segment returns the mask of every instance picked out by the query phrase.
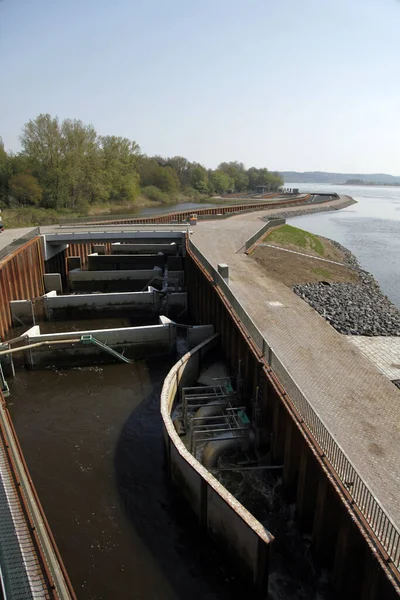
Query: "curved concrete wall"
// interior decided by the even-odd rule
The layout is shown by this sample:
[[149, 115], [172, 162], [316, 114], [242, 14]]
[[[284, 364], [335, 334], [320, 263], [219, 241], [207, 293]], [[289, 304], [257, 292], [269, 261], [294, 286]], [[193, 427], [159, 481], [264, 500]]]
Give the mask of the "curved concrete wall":
[[202, 357], [217, 343], [218, 335], [214, 335], [181, 358], [174, 366], [165, 379], [161, 395], [161, 411], [164, 427], [164, 434], [171, 477], [188, 501], [199, 518], [200, 522], [212, 536], [218, 539], [229, 550], [231, 554], [251, 577], [254, 586], [260, 591], [267, 588], [269, 553], [269, 547], [274, 538], [254, 516], [200, 463], [194, 457], [187, 449], [177, 433], [171, 418], [171, 413], [181, 388], [194, 382], [199, 376]]

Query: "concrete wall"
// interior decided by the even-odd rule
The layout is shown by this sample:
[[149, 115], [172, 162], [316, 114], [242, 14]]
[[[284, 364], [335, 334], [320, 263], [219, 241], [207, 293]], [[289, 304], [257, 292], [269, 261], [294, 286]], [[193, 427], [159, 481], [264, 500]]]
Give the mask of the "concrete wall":
[[161, 410], [164, 426], [164, 434], [171, 477], [173, 481], [190, 504], [201, 524], [223, 547], [223, 551], [230, 554], [242, 570], [250, 576], [254, 586], [258, 591], [265, 594], [267, 587], [269, 560], [269, 547], [274, 538], [218, 481], [204, 466], [199, 463], [187, 449], [174, 428], [171, 417], [172, 410], [182, 387], [195, 382], [199, 375], [202, 358], [217, 342], [218, 335], [216, 335], [195, 348], [181, 359], [172, 369], [165, 380], [161, 396]]
[[166, 314], [167, 316], [176, 315], [187, 309], [187, 292], [169, 293], [167, 297], [151, 286], [147, 290], [143, 292], [133, 292], [68, 295], [59, 296], [55, 293], [46, 294], [45, 301], [48, 319], [89, 318], [97, 318], [101, 315], [105, 315], [115, 312], [132, 316]]
[[88, 256], [88, 271], [107, 271], [116, 270], [120, 271], [127, 270], [145, 270], [152, 269], [155, 267], [163, 268], [165, 263], [165, 259], [164, 255], [101, 255], [93, 254]]
[[153, 278], [162, 278], [162, 270], [158, 268], [153, 269], [131, 271], [133, 270], [114, 271], [71, 271], [68, 276], [69, 286], [71, 291], [95, 291], [99, 292], [140, 291], [150, 283], [155, 287], [161, 287], [158, 283], [152, 282]]
[[33, 325], [35, 320], [34, 317], [32, 301], [30, 300], [14, 300], [9, 303], [12, 319], [13, 325], [19, 326], [23, 325], [25, 326], [29, 326]]
[[174, 242], [169, 244], [159, 243], [148, 244], [140, 243], [134, 243], [130, 244], [126, 243], [123, 244], [119, 243], [115, 243], [111, 244], [111, 254], [146, 254], [146, 255], [162, 253], [165, 255], [170, 255], [174, 256], [178, 254], [179, 250], [179, 246]]
[[189, 349], [194, 348], [209, 338], [214, 334], [214, 325], [200, 325], [198, 326], [193, 326], [192, 328], [188, 329], [187, 336], [188, 345]]
[[250, 250], [269, 230], [277, 226], [285, 224], [286, 220], [283, 218], [277, 219], [271, 219], [263, 226], [252, 236], [246, 240], [244, 247], [246, 251]]
[[[146, 326], [96, 330], [75, 331], [51, 334], [42, 334], [39, 326], [34, 326], [26, 332], [26, 345], [46, 342], [46, 345], [26, 350], [24, 354], [25, 365], [29, 367], [58, 364], [80, 364], [98, 362], [113, 362], [117, 360], [95, 345], [83, 345], [80, 341], [81, 336], [90, 335], [119, 352], [126, 350], [128, 358], [137, 358], [152, 354], [164, 354], [173, 351], [176, 347], [176, 327], [167, 317], [160, 317], [160, 324]], [[69, 343], [69, 340], [78, 340], [73, 344]], [[66, 341], [65, 345], [61, 343], [64, 339]], [[58, 342], [52, 346], [51, 342]]]

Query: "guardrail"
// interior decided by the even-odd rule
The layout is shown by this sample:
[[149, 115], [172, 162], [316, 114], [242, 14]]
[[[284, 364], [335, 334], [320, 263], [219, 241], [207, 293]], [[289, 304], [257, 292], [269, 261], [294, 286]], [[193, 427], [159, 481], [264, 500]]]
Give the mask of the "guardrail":
[[265, 358], [292, 402], [307, 428], [321, 449], [321, 455], [325, 457], [346, 490], [351, 499], [351, 504], [356, 507], [372, 531], [397, 571], [396, 576], [400, 576], [400, 532], [371, 490], [358, 473], [344, 451], [336, 441], [319, 417], [304, 394], [291, 376], [288, 370], [249, 316], [225, 281], [217, 271], [189, 238], [187, 244], [187, 252], [197, 259], [226, 297], [253, 341]]
[[40, 228], [36, 227], [29, 232], [17, 238], [11, 242], [6, 246], [0, 250], [0, 261], [7, 257], [8, 255], [12, 254], [15, 250], [36, 237], [40, 234]]

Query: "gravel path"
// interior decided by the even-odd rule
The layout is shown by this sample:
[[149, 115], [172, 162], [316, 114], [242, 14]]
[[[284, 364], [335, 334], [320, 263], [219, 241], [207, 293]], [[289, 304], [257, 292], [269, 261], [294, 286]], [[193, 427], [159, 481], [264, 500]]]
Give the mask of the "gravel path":
[[327, 320], [340, 333], [352, 335], [377, 336], [400, 336], [400, 311], [382, 292], [378, 284], [372, 275], [360, 268], [357, 260], [353, 254], [337, 242], [332, 243], [344, 253], [346, 264], [357, 272], [359, 277], [359, 283], [333, 283], [321, 282], [293, 286], [294, 292], [305, 300]]

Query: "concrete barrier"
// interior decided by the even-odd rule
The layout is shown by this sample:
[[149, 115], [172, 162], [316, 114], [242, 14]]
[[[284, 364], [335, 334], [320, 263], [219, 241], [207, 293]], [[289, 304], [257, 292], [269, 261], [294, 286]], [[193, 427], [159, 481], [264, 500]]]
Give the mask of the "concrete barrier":
[[49, 274], [44, 274], [44, 284], [45, 292], [48, 292], [54, 290], [61, 293], [63, 292], [61, 275], [58, 273], [47, 273]]
[[140, 270], [104, 271], [80, 271], [76, 270], [69, 273], [68, 278], [70, 291], [81, 291], [112, 292], [135, 291], [141, 291], [146, 285], [151, 283], [155, 287], [161, 287], [161, 283], [155, 283], [158, 277], [160, 282], [162, 277], [162, 269], [157, 267], [153, 269]]
[[247, 253], [262, 237], [268, 231], [273, 228], [277, 226], [284, 225], [287, 221], [283, 218], [270, 219], [264, 226], [263, 226], [252, 236], [245, 241], [244, 249]]
[[174, 242], [169, 244], [161, 243], [146, 244], [144, 243], [131, 243], [133, 244], [126, 243], [122, 244], [120, 243], [111, 243], [111, 254], [146, 254], [146, 255], [162, 253], [166, 255], [176, 256], [179, 252], [179, 246]]
[[[126, 349], [130, 358], [138, 358], [153, 354], [164, 354], [172, 352], [176, 347], [176, 327], [174, 323], [164, 316], [160, 316], [160, 325], [151, 325], [139, 327], [132, 327], [96, 330], [75, 331], [49, 334], [42, 334], [39, 326], [34, 326], [25, 333], [26, 345], [46, 342], [47, 344], [36, 348], [28, 349], [24, 352], [24, 361], [26, 366], [30, 368], [46, 365], [68, 365], [115, 361], [110, 355], [95, 345], [84, 345], [78, 341], [72, 344], [67, 341], [73, 339], [79, 340], [82, 335], [90, 335], [121, 353]], [[56, 341], [54, 346], [48, 345]], [[65, 340], [65, 344], [61, 343]]]
[[163, 268], [165, 264], [165, 255], [115, 255], [117, 254], [106, 255], [90, 254], [88, 257], [88, 271], [109, 271], [116, 270], [120, 271], [129, 270], [145, 270], [152, 269], [155, 267]]
[[19, 326], [23, 325], [25, 326], [29, 326], [33, 325], [35, 321], [34, 316], [33, 309], [33, 305], [31, 300], [14, 300], [9, 303], [13, 325]]
[[187, 449], [176, 431], [171, 418], [171, 414], [182, 387], [192, 384], [198, 379], [202, 358], [218, 342], [218, 333], [187, 353], [171, 370], [165, 380], [161, 395], [161, 411], [164, 429], [164, 435], [171, 478], [188, 501], [203, 527], [223, 545], [225, 552], [230, 553], [242, 570], [249, 575], [255, 588], [260, 592], [266, 592], [267, 588], [270, 545], [274, 538], [254, 516], [249, 513], [237, 499], [201, 464], [194, 457]]
[[140, 292], [129, 292], [69, 295], [63, 295], [59, 296], [54, 292], [45, 295], [46, 312], [48, 320], [64, 320], [76, 318], [98, 318], [102, 316], [108, 316], [112, 313], [117, 313], [121, 316], [153, 316], [162, 313], [173, 318], [187, 309], [187, 292], [170, 293], [166, 295], [161, 293], [150, 285], [146, 291]]

